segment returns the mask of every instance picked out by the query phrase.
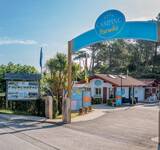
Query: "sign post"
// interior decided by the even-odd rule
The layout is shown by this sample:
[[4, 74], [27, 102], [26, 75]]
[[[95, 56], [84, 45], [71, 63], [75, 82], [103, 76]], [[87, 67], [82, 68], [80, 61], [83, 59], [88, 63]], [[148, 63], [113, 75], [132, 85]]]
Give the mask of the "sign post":
[[[160, 102], [159, 100], [159, 104], [158, 117], [158, 144], [160, 147]], [[158, 36], [158, 40], [156, 44], [157, 44], [156, 47], [156, 49], [158, 45], [159, 47], [160, 43], [160, 24], [158, 21], [157, 24], [157, 29], [158, 27], [157, 32]]]
[[[16, 73], [8, 73], [5, 75], [6, 83], [6, 101], [24, 101], [35, 100], [39, 99], [40, 95], [40, 91], [39, 87], [41, 75], [39, 74]], [[6, 106], [7, 108], [7, 105]]]

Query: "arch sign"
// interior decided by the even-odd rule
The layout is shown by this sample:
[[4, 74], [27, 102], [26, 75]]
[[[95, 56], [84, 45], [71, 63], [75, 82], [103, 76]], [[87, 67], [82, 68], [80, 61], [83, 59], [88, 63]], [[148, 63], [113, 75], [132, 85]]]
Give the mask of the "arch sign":
[[108, 40], [119, 39], [128, 39], [145, 40], [157, 42], [160, 42], [160, 24], [157, 22], [152, 20], [150, 21], [126, 21], [125, 15], [121, 12], [117, 10], [112, 9], [105, 12], [99, 16], [95, 23], [95, 24], [94, 28], [76, 37], [70, 41], [68, 43], [68, 98], [66, 102], [66, 106], [64, 106], [65, 110], [63, 116], [63, 121], [67, 123], [71, 123], [71, 111], [70, 106], [71, 108], [70, 102], [71, 94], [72, 86], [71, 88], [72, 82], [71, 74], [72, 72], [71, 64], [72, 60], [72, 52], [75, 52], [85, 47], [96, 43], [101, 42]]
[[156, 42], [160, 41], [160, 25], [155, 21], [126, 21], [125, 17], [123, 13], [117, 10], [108, 10], [98, 17], [95, 24], [95, 28], [90, 30], [87, 32], [82, 34], [71, 40], [72, 44], [72, 51], [77, 51], [80, 49], [95, 43], [104, 41], [108, 40], [119, 39], [135, 39], [152, 41]]

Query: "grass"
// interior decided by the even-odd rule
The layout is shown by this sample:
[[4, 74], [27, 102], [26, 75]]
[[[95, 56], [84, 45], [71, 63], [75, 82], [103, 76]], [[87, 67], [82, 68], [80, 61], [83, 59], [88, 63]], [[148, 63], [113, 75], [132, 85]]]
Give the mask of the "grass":
[[28, 113], [23, 111], [16, 111], [5, 109], [0, 109], [0, 114], [7, 114], [20, 115], [32, 115]]
[[[79, 113], [75, 112], [76, 113], [71, 113], [71, 118], [75, 118], [79, 116]], [[62, 115], [58, 115], [55, 119], [62, 119]]]
[[[7, 109], [9, 110], [4, 109], [0, 109], [0, 114], [5, 114], [18, 115], [32, 115], [26, 112], [20, 111], [15, 111], [11, 110]], [[71, 118], [74, 118], [79, 116], [79, 113], [77, 112], [73, 112], [75, 113], [71, 113]], [[58, 115], [55, 119], [62, 119], [62, 115]]]
[[1, 108], [0, 113], [7, 114], [11, 114], [15, 113], [11, 110], [2, 109]]

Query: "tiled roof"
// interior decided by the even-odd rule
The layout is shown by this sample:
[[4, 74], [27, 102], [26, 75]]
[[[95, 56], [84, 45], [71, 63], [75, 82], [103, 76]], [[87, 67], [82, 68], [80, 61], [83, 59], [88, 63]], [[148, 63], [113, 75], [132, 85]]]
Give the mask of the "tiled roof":
[[157, 84], [157, 87], [159, 83], [160, 85], [160, 80], [152, 79], [139, 79], [146, 84], [148, 86], [156, 86]]
[[90, 77], [90, 80], [94, 78], [99, 78], [107, 82], [111, 83], [116, 86], [121, 86], [121, 82], [122, 84], [122, 86], [145, 86], [147, 85], [143, 82], [130, 76], [122, 75], [118, 75], [102, 74], [95, 74], [95, 75]]

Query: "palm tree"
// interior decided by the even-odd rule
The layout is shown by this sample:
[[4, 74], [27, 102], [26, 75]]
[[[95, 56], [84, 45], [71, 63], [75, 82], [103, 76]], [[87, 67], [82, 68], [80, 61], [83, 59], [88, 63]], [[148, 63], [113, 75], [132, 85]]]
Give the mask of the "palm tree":
[[[67, 88], [66, 84], [67, 82], [67, 59], [66, 55], [61, 53], [57, 53], [56, 56], [48, 60], [46, 64], [47, 69], [49, 73], [49, 76], [45, 76], [48, 78], [46, 80], [50, 89], [51, 89], [53, 95], [55, 95], [58, 101], [58, 107], [60, 115], [62, 111], [61, 109], [62, 107], [62, 102], [63, 90]], [[77, 79], [79, 77], [80, 71], [80, 66], [77, 64], [73, 63], [72, 66], [72, 79], [73, 81]]]

